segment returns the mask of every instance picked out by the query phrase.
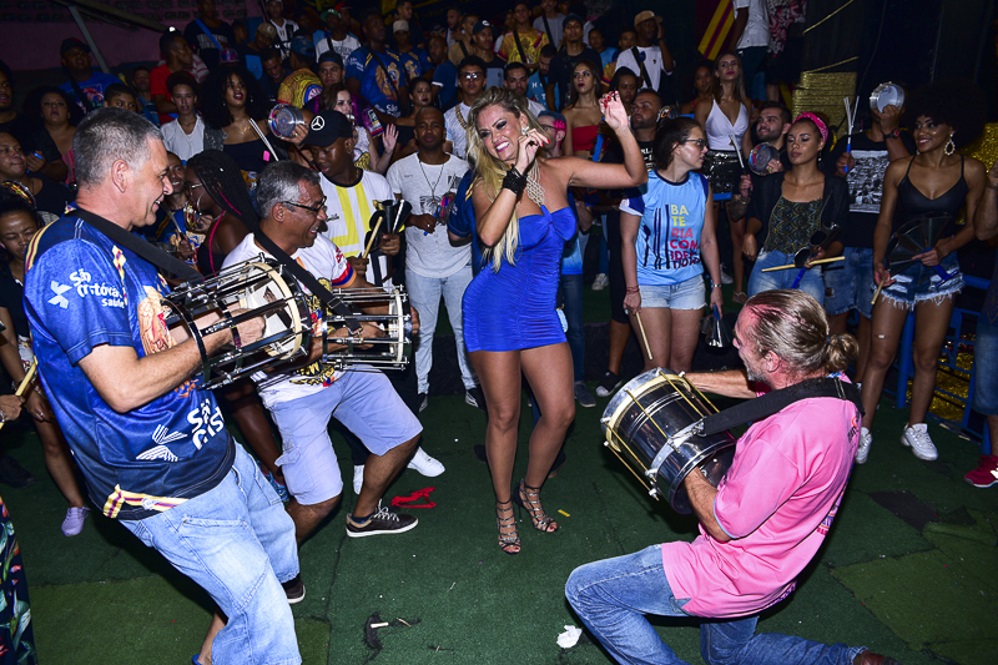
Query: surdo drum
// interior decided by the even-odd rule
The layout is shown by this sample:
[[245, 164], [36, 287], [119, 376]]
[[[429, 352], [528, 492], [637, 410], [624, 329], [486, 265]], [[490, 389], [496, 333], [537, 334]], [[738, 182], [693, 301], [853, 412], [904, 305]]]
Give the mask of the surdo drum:
[[652, 369], [636, 377], [622, 387], [609, 403], [601, 419], [606, 445], [638, 479], [654, 499], [664, 496], [675, 511], [681, 514], [689, 514], [693, 510], [682, 482], [688, 474], [695, 471], [703, 474], [712, 485], [717, 486], [731, 465], [736, 439], [727, 431], [704, 437], [696, 433], [703, 418], [719, 411], [710, 401], [684, 378], [667, 370]]

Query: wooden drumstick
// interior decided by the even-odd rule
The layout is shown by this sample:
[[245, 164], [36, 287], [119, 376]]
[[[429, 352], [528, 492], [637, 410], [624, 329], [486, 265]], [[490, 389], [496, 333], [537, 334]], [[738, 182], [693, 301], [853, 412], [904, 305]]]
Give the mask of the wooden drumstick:
[[877, 288], [875, 292], [871, 301], [871, 305], [875, 305], [884, 287], [884, 282], [878, 284]]
[[640, 311], [635, 311], [634, 314], [643, 343], [644, 348], [648, 358], [648, 360], [652, 360], [653, 356], [640, 315]]
[[[809, 262], [811, 266], [835, 262], [844, 260], [845, 256], [837, 256], [828, 258], [813, 260]], [[769, 272], [803, 267], [792, 264], [784, 264], [786, 265], [775, 266], [763, 269], [762, 272]]]
[[[22, 397], [33, 380], [37, 370], [37, 359], [33, 359], [24, 377], [15, 392], [15, 396]], [[1, 430], [6, 423], [5, 421], [0, 423], [0, 428]]]
[[367, 259], [376, 238], [382, 222], [384, 215], [380, 215], [373, 229], [372, 230], [370, 238], [364, 252], [361, 257], [363, 259]]

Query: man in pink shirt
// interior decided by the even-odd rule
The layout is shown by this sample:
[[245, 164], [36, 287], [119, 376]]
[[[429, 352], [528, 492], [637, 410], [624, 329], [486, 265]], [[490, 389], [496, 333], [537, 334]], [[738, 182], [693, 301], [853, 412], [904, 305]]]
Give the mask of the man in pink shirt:
[[[683, 482], [699, 522], [700, 535], [692, 542], [679, 541], [655, 545], [633, 554], [587, 564], [576, 569], [567, 581], [566, 596], [582, 621], [615, 659], [621, 663], [676, 664], [684, 662], [663, 642], [645, 614], [701, 618], [701, 652], [707, 663], [867, 665], [896, 665], [896, 661], [859, 646], [821, 644], [794, 636], [755, 633], [759, 613], [792, 593], [798, 576], [819, 550], [838, 509], [847, 484], [859, 438], [860, 414], [853, 402], [835, 397], [809, 397], [793, 403], [775, 414], [752, 424], [738, 442], [732, 465], [716, 489], [698, 472], [689, 473]], [[738, 398], [756, 397], [756, 385], [775, 391], [829, 375], [848, 381], [842, 373], [858, 346], [849, 335], [830, 335], [826, 316], [819, 303], [801, 291], [778, 290], [759, 293], [746, 303], [736, 323], [734, 341], [746, 369], [686, 375], [701, 390]]]

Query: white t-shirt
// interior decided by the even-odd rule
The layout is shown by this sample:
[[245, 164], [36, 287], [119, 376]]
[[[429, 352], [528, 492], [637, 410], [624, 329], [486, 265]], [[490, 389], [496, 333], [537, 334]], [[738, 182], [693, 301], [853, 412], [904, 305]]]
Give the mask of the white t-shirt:
[[334, 40], [330, 37], [324, 37], [316, 42], [315, 46], [317, 63], [319, 56], [330, 50], [330, 44], [332, 44], [332, 49], [335, 53], [339, 54], [345, 63], [353, 51], [360, 48], [361, 44], [359, 40], [349, 32], [343, 40]]
[[469, 167], [468, 162], [452, 155], [443, 165], [423, 164], [417, 153], [399, 160], [388, 169], [387, 178], [394, 193], [399, 194], [413, 206], [412, 214], [428, 214], [436, 216], [439, 221], [433, 233], [428, 233], [416, 227], [407, 227], [406, 232], [406, 270], [425, 277], [446, 277], [470, 267], [471, 249], [470, 244], [455, 248], [449, 241], [446, 225], [446, 217], [441, 210], [441, 202], [448, 193], [452, 199]]
[[283, 58], [287, 58], [290, 52], [290, 42], [293, 35], [299, 28], [298, 23], [284, 18], [283, 25], [280, 26], [275, 22], [268, 19], [268, 22], [273, 25], [277, 32], [277, 39], [273, 47], [280, 49]]
[[767, 6], [765, 0], [734, 0], [734, 6], [735, 10], [748, 9], [748, 19], [742, 34], [736, 46], [738, 50], [753, 47], [765, 47], [769, 45], [770, 36]]
[[[320, 183], [323, 193], [326, 197], [327, 227], [321, 234], [331, 240], [348, 257], [362, 255], [366, 246], [371, 219], [378, 209], [374, 202], [394, 199], [391, 188], [384, 176], [370, 171], [362, 171], [362, 179], [353, 187], [345, 187], [334, 184], [324, 176], [320, 176]], [[366, 278], [372, 284], [376, 283], [373, 260], [368, 266]], [[388, 265], [386, 257], [381, 256], [379, 262], [381, 274], [386, 276]], [[391, 286], [390, 280], [383, 283], [386, 288]]]
[[[550, 31], [549, 41], [556, 49], [561, 46], [563, 31], [563, 23], [566, 16], [559, 13], [553, 18], [548, 18], [547, 20]], [[533, 27], [543, 34], [548, 34], [545, 28], [543, 16], [538, 16], [533, 23]]]
[[467, 133], [465, 128], [457, 118], [458, 112], [466, 124], [470, 121], [470, 107], [462, 101], [461, 103], [445, 112], [444, 116], [446, 132], [446, 139], [452, 142], [452, 154], [462, 160], [466, 158], [467, 154]]
[[186, 134], [177, 120], [164, 124], [161, 128], [164, 143], [167, 150], [177, 155], [184, 163], [193, 156], [204, 150], [204, 134], [205, 126], [200, 116], [198, 116], [192, 134]]
[[[635, 46], [641, 56], [653, 89], [658, 91], [664, 67], [663, 56], [659, 45], [645, 47]], [[616, 70], [626, 67], [635, 73], [639, 80], [638, 89], [647, 87], [641, 73], [641, 69], [633, 54], [631, 48], [620, 52], [617, 59]], [[667, 76], [672, 72], [666, 72]]]
[[[320, 361], [287, 372], [267, 374], [261, 372], [253, 376], [258, 385], [259, 394], [265, 406], [271, 408], [278, 404], [313, 394], [332, 384], [343, 373]], [[354, 273], [339, 248], [320, 234], [311, 247], [302, 248], [290, 255], [328, 289], [340, 288], [354, 281]], [[262, 254], [269, 257], [268, 253], [255, 243], [254, 234], [250, 232], [225, 259], [223, 267], [253, 259]], [[316, 332], [321, 325], [324, 308], [320, 300], [309, 292], [304, 285], [300, 285], [303, 291], [308, 294], [309, 308], [312, 313]]]

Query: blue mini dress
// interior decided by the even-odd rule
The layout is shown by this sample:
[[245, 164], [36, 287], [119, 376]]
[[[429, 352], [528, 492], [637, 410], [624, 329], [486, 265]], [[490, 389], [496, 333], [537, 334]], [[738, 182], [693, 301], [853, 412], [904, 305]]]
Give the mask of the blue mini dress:
[[504, 259], [497, 272], [488, 263], [467, 287], [463, 300], [463, 323], [465, 343], [468, 352], [483, 351], [511, 351], [538, 347], [565, 342], [566, 338], [556, 311], [556, 299], [559, 282], [560, 260], [566, 243], [575, 234], [577, 223], [573, 210], [568, 207], [552, 212], [542, 205], [540, 214], [526, 216], [519, 219], [519, 243], [514, 264], [510, 264]]

